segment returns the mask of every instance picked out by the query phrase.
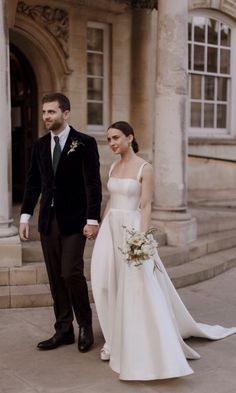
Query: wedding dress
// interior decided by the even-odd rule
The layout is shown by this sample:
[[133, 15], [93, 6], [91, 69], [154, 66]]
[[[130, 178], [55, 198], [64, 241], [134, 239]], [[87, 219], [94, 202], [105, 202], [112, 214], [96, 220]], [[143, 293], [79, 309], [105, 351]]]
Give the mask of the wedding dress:
[[212, 326], [195, 322], [185, 307], [173, 285], [157, 253], [155, 258], [161, 270], [156, 269], [153, 273], [153, 261], [148, 261], [139, 267], [131, 266], [126, 263], [119, 248], [124, 248], [125, 240], [125, 227], [140, 230], [140, 213], [139, 208], [141, 188], [140, 178], [144, 163], [140, 168], [136, 179], [112, 177], [113, 164], [109, 173], [108, 188], [111, 198], [110, 208], [102, 223], [93, 251], [91, 269], [92, 288], [99, 320], [105, 340], [105, 348], [110, 354], [110, 366], [115, 372], [119, 373], [122, 380], [148, 380], [178, 377], [188, 375], [193, 372], [186, 359], [199, 359], [199, 354], [187, 345], [183, 339], [193, 336], [216, 340], [221, 339], [236, 332], [236, 328], [224, 328], [218, 325]]

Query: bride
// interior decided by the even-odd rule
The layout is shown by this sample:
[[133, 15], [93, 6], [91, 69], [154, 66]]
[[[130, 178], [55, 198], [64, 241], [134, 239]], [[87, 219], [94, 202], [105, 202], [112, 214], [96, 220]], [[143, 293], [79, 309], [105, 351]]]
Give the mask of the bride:
[[93, 251], [91, 269], [92, 288], [97, 311], [105, 342], [100, 354], [101, 360], [109, 360], [111, 369], [120, 374], [120, 380], [151, 380], [178, 377], [188, 375], [193, 372], [186, 359], [199, 359], [199, 355], [182, 340], [191, 336], [207, 338], [214, 340], [221, 339], [236, 332], [236, 328], [224, 328], [218, 325], [212, 326], [195, 322], [185, 307], [173, 285], [157, 253], [155, 259], [160, 269], [153, 270], [153, 260], [147, 261], [139, 267], [127, 264], [124, 260], [120, 249], [124, 249], [126, 241], [126, 235], [124, 227], [144, 232], [150, 229], [151, 207], [154, 179], [152, 166], [137, 155], [138, 145], [135, 139], [133, 129], [127, 122], [120, 121], [111, 125], [107, 132], [107, 139], [110, 147], [116, 155], [121, 155], [119, 159], [112, 164], [109, 174], [108, 187], [110, 197], [105, 210], [102, 224]]

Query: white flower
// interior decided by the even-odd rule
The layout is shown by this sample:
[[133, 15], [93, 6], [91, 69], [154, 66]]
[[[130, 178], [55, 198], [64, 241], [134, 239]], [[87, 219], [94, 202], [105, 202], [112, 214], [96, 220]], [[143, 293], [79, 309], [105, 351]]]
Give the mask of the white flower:
[[[125, 231], [126, 243], [124, 249], [118, 247], [123, 255], [124, 259], [129, 265], [133, 264], [135, 266], [141, 266], [144, 262], [149, 260], [153, 257], [155, 256], [156, 250], [158, 244], [153, 237], [153, 232], [157, 230], [152, 228], [145, 232], [139, 232], [133, 228], [129, 229], [124, 226]], [[152, 259], [154, 263], [154, 271], [156, 267], [160, 270], [160, 269], [156, 262], [154, 257]]]
[[76, 150], [79, 145], [84, 145], [84, 144], [76, 139], [71, 138], [72, 140], [70, 147], [69, 151], [68, 149], [67, 155], [68, 155]]

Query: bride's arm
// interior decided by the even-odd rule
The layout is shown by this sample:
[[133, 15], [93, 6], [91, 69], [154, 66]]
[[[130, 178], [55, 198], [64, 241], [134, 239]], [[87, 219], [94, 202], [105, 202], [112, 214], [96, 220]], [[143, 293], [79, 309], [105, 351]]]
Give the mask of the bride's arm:
[[150, 164], [146, 164], [143, 169], [142, 173], [141, 192], [140, 208], [141, 212], [141, 225], [140, 230], [144, 232], [145, 231], [146, 231], [150, 228], [151, 216], [151, 207], [153, 195], [154, 178], [153, 169], [151, 165]]

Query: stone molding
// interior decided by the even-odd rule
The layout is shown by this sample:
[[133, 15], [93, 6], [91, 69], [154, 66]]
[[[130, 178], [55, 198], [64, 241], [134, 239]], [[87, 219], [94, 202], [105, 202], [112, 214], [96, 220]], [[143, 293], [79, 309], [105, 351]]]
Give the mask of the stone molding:
[[203, 8], [211, 8], [211, 0], [190, 0], [189, 3], [189, 7], [190, 9]]
[[62, 9], [58, 8], [53, 8], [49, 6], [35, 5], [27, 5], [24, 1], [20, 1], [17, 6], [17, 13], [22, 14], [32, 19], [40, 25], [44, 27], [48, 32], [50, 32], [57, 41], [59, 45], [62, 49], [64, 53], [67, 58], [69, 57], [68, 43], [69, 35], [69, 19], [68, 12]]
[[133, 8], [137, 8], [152, 9], [157, 9], [158, 5], [158, 0], [114, 0], [119, 3], [124, 3], [129, 6]]
[[190, 10], [202, 8], [205, 8], [217, 10], [225, 13], [232, 17], [236, 17], [236, 0], [189, 0], [189, 8]]
[[236, 17], [236, 0], [221, 0], [220, 3], [220, 9], [224, 12], [232, 16]]

